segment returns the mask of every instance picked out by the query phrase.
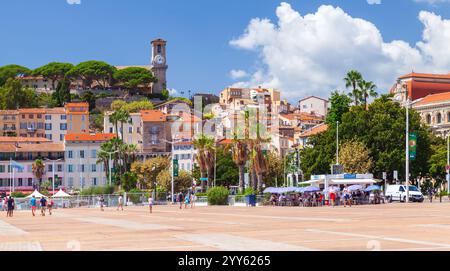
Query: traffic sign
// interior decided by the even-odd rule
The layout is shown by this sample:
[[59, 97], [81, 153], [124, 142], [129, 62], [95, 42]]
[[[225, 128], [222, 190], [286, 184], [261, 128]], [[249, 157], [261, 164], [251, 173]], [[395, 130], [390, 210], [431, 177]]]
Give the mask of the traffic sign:
[[200, 178], [200, 181], [208, 181], [208, 178]]

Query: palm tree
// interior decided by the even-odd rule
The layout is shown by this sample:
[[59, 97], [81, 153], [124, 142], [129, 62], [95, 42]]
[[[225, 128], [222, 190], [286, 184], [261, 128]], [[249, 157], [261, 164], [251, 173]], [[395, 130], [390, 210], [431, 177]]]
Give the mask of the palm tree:
[[239, 193], [243, 193], [244, 189], [245, 167], [248, 160], [249, 155], [247, 145], [245, 140], [238, 139], [237, 135], [235, 135], [233, 140], [233, 144], [229, 145], [224, 148], [224, 152], [228, 152], [231, 148], [231, 154], [233, 162], [236, 164], [239, 170]]
[[[208, 178], [210, 178], [213, 171], [214, 165], [214, 158], [213, 151], [215, 151], [214, 144], [214, 139], [204, 134], [200, 134], [193, 142], [194, 146], [197, 150], [197, 157], [196, 155], [197, 162], [200, 168], [201, 178], [205, 178], [205, 175], [208, 174]], [[201, 185], [203, 190], [206, 188], [204, 183], [202, 180]], [[210, 183], [208, 179], [208, 188]]]
[[361, 73], [355, 70], [350, 70], [352, 71], [349, 71], [344, 79], [346, 86], [346, 88], [352, 88], [352, 90], [349, 94], [349, 95], [354, 101], [356, 106], [359, 105], [359, 101], [361, 97], [361, 93], [359, 89], [358, 88], [358, 83], [362, 80], [362, 76]]
[[122, 142], [123, 140], [123, 127], [124, 123], [130, 123], [130, 114], [128, 111], [124, 110], [117, 110], [110, 115], [109, 120], [110, 122], [114, 124], [116, 131], [116, 135], [118, 139], [119, 137], [119, 132], [118, 128], [120, 122], [121, 125], [121, 132], [122, 130], [121, 137]]
[[41, 159], [37, 159], [32, 165], [32, 172], [36, 178], [37, 179], [39, 180], [39, 188], [42, 181], [42, 178], [45, 172], [45, 165]]
[[376, 91], [377, 86], [371, 81], [360, 80], [360, 82], [358, 82], [358, 86], [360, 90], [361, 96], [361, 102], [363, 102], [365, 108], [367, 109], [367, 101], [369, 97], [377, 97], [378, 95], [378, 93]]

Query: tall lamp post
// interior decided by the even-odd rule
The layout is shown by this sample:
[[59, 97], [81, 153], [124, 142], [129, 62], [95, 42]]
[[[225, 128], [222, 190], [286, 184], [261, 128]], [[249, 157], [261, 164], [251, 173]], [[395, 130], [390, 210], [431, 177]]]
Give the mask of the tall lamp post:
[[53, 195], [55, 195], [55, 175], [56, 177], [55, 170], [55, 162], [58, 162], [64, 160], [62, 159], [53, 160], [46, 158], [45, 161], [53, 162], [52, 163], [52, 187]]
[[113, 185], [112, 184], [112, 164], [111, 166], [112, 162], [112, 154], [117, 153], [120, 151], [118, 150], [117, 150], [113, 152], [105, 152], [109, 154], [109, 159], [108, 163], [109, 169], [109, 186]]
[[[409, 175], [410, 167], [409, 169], [410, 164], [409, 143], [409, 108], [411, 104], [411, 100], [409, 98], [408, 91], [406, 87], [407, 86], [402, 86], [403, 90], [398, 93], [406, 94], [405, 95], [406, 99], [405, 103], [406, 111], [406, 132], [405, 130], [406, 136], [406, 149], [405, 156], [406, 160], [405, 167], [405, 174], [406, 194], [406, 200], [405, 198], [406, 203], [409, 203], [409, 190], [410, 192], [409, 185]], [[394, 100], [398, 102], [401, 102], [401, 97], [397, 96]]]
[[175, 134], [173, 137], [172, 135], [172, 141], [169, 141], [165, 139], [162, 139], [162, 141], [167, 143], [171, 144], [171, 182], [171, 201], [173, 205], [174, 203], [174, 144], [181, 141], [182, 140], [175, 140], [176, 136]]

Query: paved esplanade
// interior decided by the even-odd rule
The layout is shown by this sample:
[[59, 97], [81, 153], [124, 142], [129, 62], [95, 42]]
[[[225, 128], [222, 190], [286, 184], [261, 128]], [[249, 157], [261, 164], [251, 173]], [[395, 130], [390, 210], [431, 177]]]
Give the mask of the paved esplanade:
[[0, 214], [0, 250], [179, 250], [183, 251], [210, 250], [384, 250], [450, 250], [450, 207], [450, 203], [440, 203], [406, 204], [394, 203], [394, 204], [329, 208], [269, 207], [248, 208], [244, 207], [197, 207], [193, 209], [179, 210], [177, 206], [155, 206], [153, 214], [148, 214], [148, 207], [127, 207], [123, 213], [108, 207], [104, 213], [97, 209], [57, 209], [53, 215], [31, 217], [31, 212], [15, 212], [14, 218], [7, 218], [4, 212]]

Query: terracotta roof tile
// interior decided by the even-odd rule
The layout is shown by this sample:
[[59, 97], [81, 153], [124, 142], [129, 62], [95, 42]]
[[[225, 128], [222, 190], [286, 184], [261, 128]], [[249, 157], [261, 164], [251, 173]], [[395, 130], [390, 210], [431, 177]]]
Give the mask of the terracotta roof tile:
[[414, 105], [416, 106], [424, 105], [428, 104], [437, 103], [441, 102], [450, 101], [450, 92], [446, 92], [442, 93], [429, 95], [425, 97], [421, 100]]
[[450, 79], [450, 74], [434, 74], [418, 73], [414, 73], [415, 72], [399, 77], [399, 79], [405, 79], [413, 77], [420, 78], [424, 78], [441, 79]]
[[143, 122], [162, 122], [166, 121], [166, 116], [165, 114], [158, 110], [142, 110], [141, 113]]
[[116, 134], [68, 134], [66, 135], [65, 136], [65, 140], [68, 141], [108, 141], [116, 137]]
[[328, 129], [328, 125], [326, 124], [320, 124], [301, 134], [300, 137], [304, 138], [305, 137], [310, 137], [317, 134], [321, 133], [327, 130]]
[[40, 137], [0, 137], [0, 143], [13, 143], [17, 142], [20, 143], [25, 143], [42, 142], [52, 142], [49, 139]]

